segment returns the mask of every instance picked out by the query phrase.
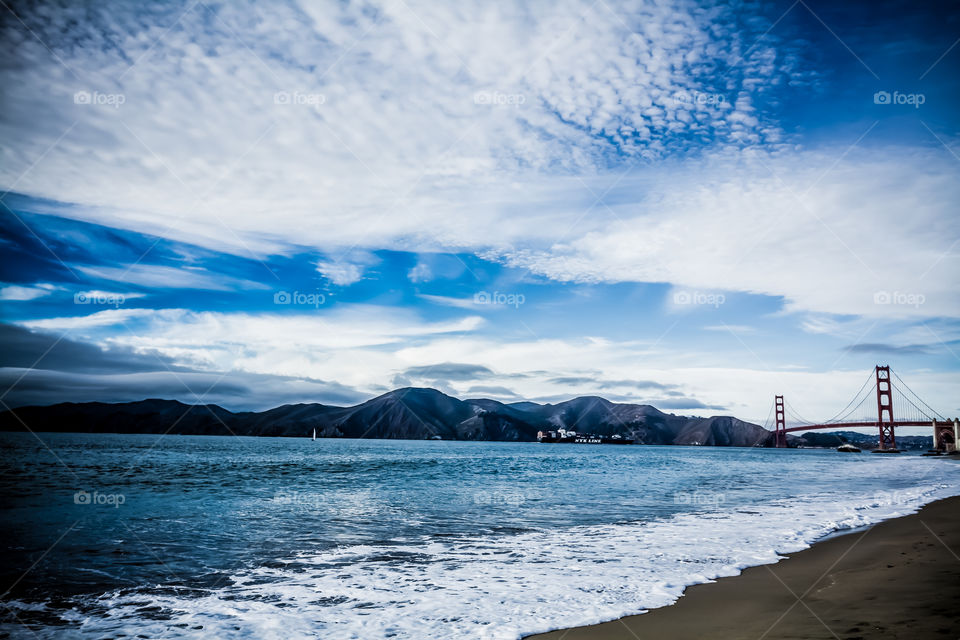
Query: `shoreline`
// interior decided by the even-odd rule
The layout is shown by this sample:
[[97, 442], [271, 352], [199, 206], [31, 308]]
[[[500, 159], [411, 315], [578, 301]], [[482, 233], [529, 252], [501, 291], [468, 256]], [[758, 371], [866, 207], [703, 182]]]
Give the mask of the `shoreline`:
[[960, 495], [931, 502], [913, 514], [887, 520], [864, 529], [825, 537], [807, 549], [787, 555], [780, 562], [747, 568], [737, 576], [725, 577], [709, 583], [689, 586], [674, 604], [602, 623], [525, 636], [523, 640], [635, 640], [639, 638], [701, 639], [841, 638], [847, 640], [871, 638], [960, 638]]

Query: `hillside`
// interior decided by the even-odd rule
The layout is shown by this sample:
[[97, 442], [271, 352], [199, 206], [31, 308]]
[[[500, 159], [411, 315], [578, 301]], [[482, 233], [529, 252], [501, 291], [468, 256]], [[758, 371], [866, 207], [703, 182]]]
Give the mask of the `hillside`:
[[665, 413], [649, 405], [620, 404], [595, 396], [581, 397], [557, 404], [520, 403], [506, 404], [490, 399], [459, 400], [430, 388], [402, 388], [351, 407], [308, 404], [285, 405], [261, 412], [234, 413], [216, 405], [186, 405], [177, 401], [153, 399], [127, 403], [68, 403], [18, 408], [0, 414], [0, 431], [24, 431], [26, 425], [33, 431], [111, 433], [158, 433], [304, 437], [316, 430], [319, 437], [470, 440], [535, 441], [538, 430], [563, 428], [602, 435], [623, 435], [644, 444], [732, 446], [771, 446], [771, 433], [757, 425], [726, 416], [699, 418]]

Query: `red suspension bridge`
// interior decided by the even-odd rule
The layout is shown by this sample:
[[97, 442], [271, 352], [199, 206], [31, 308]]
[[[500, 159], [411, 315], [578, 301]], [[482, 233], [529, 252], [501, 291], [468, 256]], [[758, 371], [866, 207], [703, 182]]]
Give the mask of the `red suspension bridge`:
[[[776, 395], [774, 401], [775, 447], [787, 447], [787, 433], [820, 429], [841, 429], [870, 427], [878, 429], [878, 447], [874, 452], [897, 453], [895, 427], [932, 427], [934, 436], [934, 447], [941, 451], [953, 451], [956, 447], [959, 426], [957, 418], [950, 422], [922, 400], [887, 366], [877, 365], [849, 404], [833, 418], [820, 423], [804, 419], [786, 402], [783, 395]], [[894, 417], [894, 391], [897, 399], [897, 418]], [[787, 427], [788, 419], [792, 426]]]

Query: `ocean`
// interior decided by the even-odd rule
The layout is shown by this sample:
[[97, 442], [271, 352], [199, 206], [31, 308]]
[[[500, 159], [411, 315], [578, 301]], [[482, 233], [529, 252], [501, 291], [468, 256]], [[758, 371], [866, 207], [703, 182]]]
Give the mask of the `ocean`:
[[476, 442], [358, 440], [134, 435], [0, 434], [0, 476], [3, 496], [1, 633], [16, 638], [273, 638], [516, 639], [526, 634], [607, 620], [673, 603], [686, 586], [736, 574], [745, 567], [773, 562], [826, 536], [915, 511], [925, 503], [960, 492], [960, 468], [952, 461], [909, 455], [840, 454], [834, 451]]

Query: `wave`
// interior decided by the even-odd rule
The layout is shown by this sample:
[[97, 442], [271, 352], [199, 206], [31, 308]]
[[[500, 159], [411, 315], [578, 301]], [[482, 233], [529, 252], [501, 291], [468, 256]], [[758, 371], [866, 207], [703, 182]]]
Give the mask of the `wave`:
[[80, 637], [130, 634], [169, 638], [205, 636], [224, 638], [389, 638], [514, 640], [528, 634], [606, 621], [674, 603], [688, 586], [739, 574], [744, 568], [775, 562], [838, 530], [854, 529], [917, 511], [924, 503], [960, 493], [960, 483], [927, 478], [922, 485], [872, 495], [832, 492], [681, 514], [650, 521], [452, 538], [425, 537], [422, 541], [383, 545], [354, 545], [278, 560], [231, 573], [221, 586], [199, 590], [183, 586], [117, 591], [95, 598], [85, 614], [76, 610], [60, 616], [71, 628], [40, 630], [40, 637]]

